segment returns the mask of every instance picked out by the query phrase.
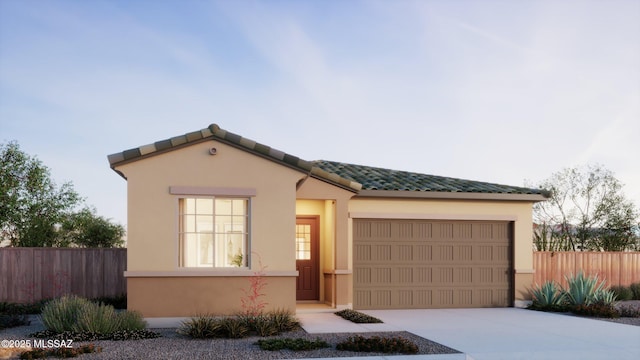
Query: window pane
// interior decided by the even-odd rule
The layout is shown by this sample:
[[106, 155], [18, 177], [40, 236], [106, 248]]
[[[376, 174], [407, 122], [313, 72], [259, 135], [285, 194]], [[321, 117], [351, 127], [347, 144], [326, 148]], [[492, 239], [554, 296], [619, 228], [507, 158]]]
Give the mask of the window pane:
[[213, 199], [197, 199], [196, 202], [196, 213], [199, 215], [212, 215], [213, 213]]
[[180, 216], [179, 227], [180, 249], [180, 266], [187, 267], [242, 267], [247, 266], [248, 216], [248, 199], [211, 198], [200, 198], [196, 199], [180, 199]]
[[183, 203], [184, 201], [183, 212], [186, 214], [195, 214], [196, 212], [195, 208], [196, 204], [196, 199], [182, 199]]
[[216, 199], [215, 204], [215, 211], [217, 215], [228, 215], [232, 214], [232, 200], [230, 199]]
[[296, 225], [296, 260], [307, 260], [311, 259], [311, 242], [310, 225]]

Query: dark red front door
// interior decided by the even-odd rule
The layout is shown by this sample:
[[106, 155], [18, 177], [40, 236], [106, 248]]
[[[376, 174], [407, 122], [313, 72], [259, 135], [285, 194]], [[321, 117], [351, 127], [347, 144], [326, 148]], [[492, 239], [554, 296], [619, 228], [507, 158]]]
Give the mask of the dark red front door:
[[306, 217], [297, 217], [296, 222], [296, 237], [295, 241], [296, 255], [296, 269], [298, 272], [296, 291], [296, 300], [319, 300], [319, 257], [318, 250], [319, 234], [318, 230], [319, 224], [319, 219], [316, 215]]

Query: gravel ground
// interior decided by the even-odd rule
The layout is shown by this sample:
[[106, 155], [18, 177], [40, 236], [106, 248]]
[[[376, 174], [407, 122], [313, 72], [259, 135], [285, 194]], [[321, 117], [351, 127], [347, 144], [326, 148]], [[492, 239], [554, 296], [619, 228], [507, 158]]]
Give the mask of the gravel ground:
[[[308, 334], [302, 329], [284, 334], [276, 337], [305, 338], [312, 340], [319, 338], [324, 340], [330, 344], [332, 348], [296, 352], [288, 350], [276, 351], [264, 351], [254, 344], [261, 337], [253, 337], [241, 339], [229, 339], [199, 340], [186, 338], [177, 334], [174, 329], [149, 329], [161, 333], [161, 338], [132, 341], [96, 341], [92, 343], [103, 348], [103, 352], [82, 355], [79, 359], [134, 359], [138, 360], [149, 359], [240, 359], [244, 360], [261, 359], [289, 359], [335, 357], [350, 357], [384, 355], [379, 353], [363, 353], [335, 350], [335, 345], [350, 336], [357, 335], [352, 333], [324, 334]], [[385, 332], [383, 333], [366, 333], [360, 334], [367, 337], [376, 336], [401, 336], [414, 342], [419, 348], [419, 354], [437, 354], [460, 353], [455, 350], [407, 332]], [[45, 329], [36, 317], [32, 317], [33, 321], [31, 325], [7, 329], [0, 331], [0, 339], [28, 339], [28, 334]], [[86, 343], [73, 343], [75, 347]]]
[[[308, 334], [302, 329], [279, 336], [295, 338], [300, 337], [312, 340], [319, 338], [331, 344], [332, 348], [298, 352], [286, 350], [280, 351], [264, 351], [254, 344], [260, 338], [200, 340], [186, 338], [177, 334], [174, 329], [150, 329], [161, 334], [162, 338], [132, 341], [97, 341], [93, 343], [103, 348], [103, 352], [82, 355], [81, 359], [134, 359], [138, 360], [153, 359], [238, 359], [246, 360], [259, 359], [281, 359], [370, 356], [383, 355], [378, 353], [361, 353], [335, 350], [335, 345], [350, 336], [357, 335], [352, 333], [324, 334]], [[402, 336], [412, 341], [418, 345], [420, 354], [437, 354], [458, 353], [458, 351], [407, 332], [387, 332], [385, 333], [366, 333], [360, 334], [367, 337], [374, 336]], [[36, 315], [31, 317], [32, 325], [0, 330], [0, 339], [28, 339], [28, 334], [45, 329]], [[619, 323], [636, 326], [640, 326], [640, 318], [621, 318], [615, 319], [593, 318], [599, 320]], [[617, 306], [631, 306], [640, 309], [640, 300], [620, 302]], [[85, 343], [74, 343], [78, 346]]]

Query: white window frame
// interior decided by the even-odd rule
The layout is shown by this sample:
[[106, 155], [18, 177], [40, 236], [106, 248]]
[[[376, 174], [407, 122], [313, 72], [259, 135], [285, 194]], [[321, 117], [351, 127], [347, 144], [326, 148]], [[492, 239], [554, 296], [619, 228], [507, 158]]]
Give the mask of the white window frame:
[[[252, 198], [257, 195], [255, 189], [214, 188], [179, 187], [171, 186], [170, 193], [176, 195], [176, 265], [178, 269], [195, 270], [213, 270], [217, 271], [250, 269], [251, 261], [252, 216]], [[185, 233], [181, 228], [181, 224], [184, 220], [181, 206], [181, 199], [211, 199], [213, 202], [213, 214], [211, 214], [213, 227], [211, 234], [213, 237], [211, 252], [211, 266], [207, 266], [200, 262], [201, 258], [200, 254], [195, 255], [199, 266], [186, 266], [183, 264], [184, 258], [183, 234]], [[218, 225], [228, 226], [228, 224], [215, 224], [216, 217], [215, 202], [216, 199], [229, 199], [242, 200], [246, 201], [245, 226], [246, 237], [242, 245], [243, 253], [243, 264], [241, 267], [231, 266], [214, 266], [216, 262], [216, 255], [215, 251], [216, 243], [216, 237], [228, 233], [223, 229], [218, 229]], [[200, 247], [196, 246], [196, 251], [200, 251]]]

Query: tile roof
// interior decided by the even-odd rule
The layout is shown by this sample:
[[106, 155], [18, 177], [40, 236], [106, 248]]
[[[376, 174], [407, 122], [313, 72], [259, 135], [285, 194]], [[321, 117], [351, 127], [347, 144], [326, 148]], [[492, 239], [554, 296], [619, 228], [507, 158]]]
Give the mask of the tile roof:
[[314, 165], [328, 172], [334, 173], [342, 177], [362, 184], [362, 190], [377, 190], [419, 192], [452, 192], [475, 193], [520, 194], [540, 195], [545, 196], [545, 191], [538, 189], [534, 189], [467, 180], [402, 171], [323, 160], [313, 161]]
[[172, 150], [179, 147], [208, 140], [217, 140], [295, 169], [308, 174], [311, 176], [350, 190], [356, 192], [361, 189], [361, 185], [356, 182], [343, 178], [336, 174], [328, 172], [318, 167], [314, 167], [312, 163], [249, 139], [243, 137], [220, 128], [217, 124], [212, 124], [208, 127], [200, 130], [150, 144], [108, 155], [108, 160], [112, 169], [119, 165], [137, 160], [164, 152]]
[[322, 160], [310, 162], [222, 129], [216, 124], [212, 124], [206, 128], [175, 137], [108, 155], [110, 166], [117, 172], [116, 167], [120, 165], [196, 143], [209, 140], [216, 140], [308, 174], [313, 177], [352, 191], [357, 192], [361, 190], [379, 191], [395, 191], [403, 194], [454, 193], [513, 194], [534, 195], [548, 197], [543, 190], [481, 182], [388, 169]]

